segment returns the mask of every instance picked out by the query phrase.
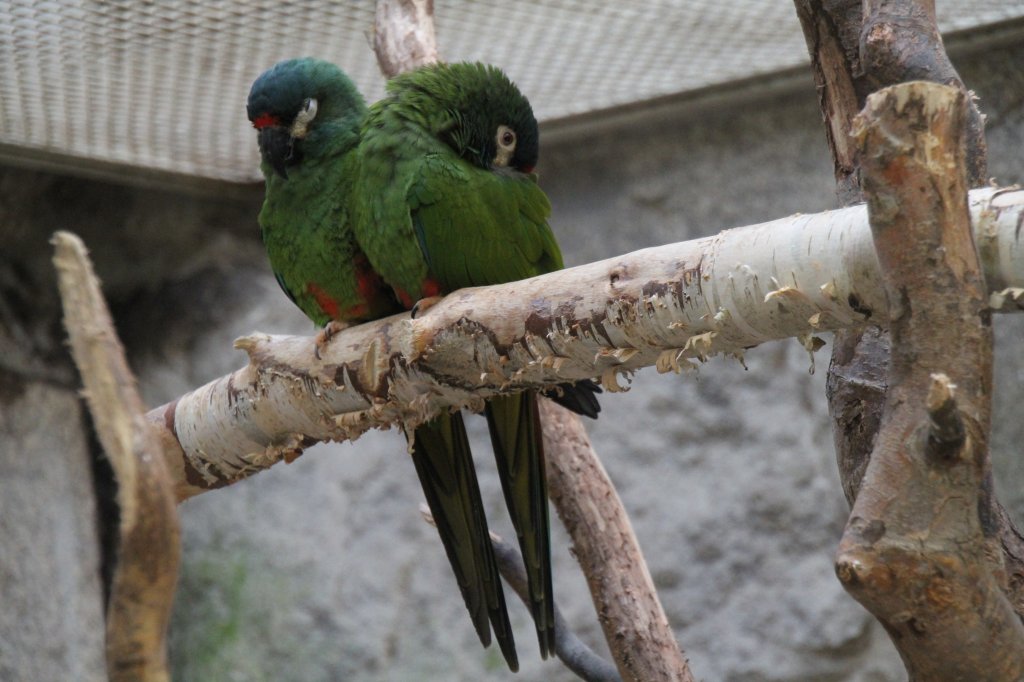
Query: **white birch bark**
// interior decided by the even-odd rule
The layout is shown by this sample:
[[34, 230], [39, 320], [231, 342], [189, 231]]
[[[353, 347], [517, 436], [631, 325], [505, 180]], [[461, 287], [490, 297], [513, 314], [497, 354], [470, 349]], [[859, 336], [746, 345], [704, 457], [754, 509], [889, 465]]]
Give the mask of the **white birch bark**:
[[[315, 359], [312, 338], [251, 334], [236, 343], [250, 355], [249, 365], [149, 412], [149, 419], [163, 429], [165, 442], [178, 444], [168, 452], [180, 499], [229, 483], [300, 453], [312, 441], [353, 439], [368, 429], [402, 422], [415, 424], [446, 408], [478, 404], [481, 398], [499, 391], [598, 376], [609, 391], [620, 390], [619, 375], [645, 367], [680, 372], [715, 354], [736, 355], [769, 340], [797, 337], [812, 351], [819, 343], [814, 334], [865, 324], [885, 324], [888, 310], [864, 205], [812, 215], [798, 215], [758, 225], [728, 230], [712, 237], [651, 248], [522, 281], [454, 292], [414, 321], [406, 313], [343, 331]], [[986, 188], [970, 192], [971, 219], [993, 306], [1013, 311], [1024, 307], [1024, 190]]]

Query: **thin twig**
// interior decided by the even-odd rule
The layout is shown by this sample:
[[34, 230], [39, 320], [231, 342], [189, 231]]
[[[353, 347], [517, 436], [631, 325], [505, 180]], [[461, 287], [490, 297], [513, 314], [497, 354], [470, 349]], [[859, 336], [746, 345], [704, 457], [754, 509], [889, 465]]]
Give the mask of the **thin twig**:
[[[623, 682], [614, 665], [604, 659], [583, 642], [570, 627], [556, 603], [554, 607], [556, 646], [555, 655], [576, 675], [587, 682]], [[530, 605], [525, 566], [521, 555], [516, 548], [492, 531], [490, 534], [499, 570], [503, 578], [526, 606]], [[436, 525], [426, 505], [421, 505], [420, 512], [425, 521], [431, 525]]]

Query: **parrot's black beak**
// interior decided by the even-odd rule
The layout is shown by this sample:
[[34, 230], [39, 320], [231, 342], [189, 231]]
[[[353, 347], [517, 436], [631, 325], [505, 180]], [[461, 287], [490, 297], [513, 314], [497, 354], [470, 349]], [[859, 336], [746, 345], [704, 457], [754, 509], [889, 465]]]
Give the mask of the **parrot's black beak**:
[[262, 157], [282, 178], [287, 179], [288, 177], [286, 168], [289, 162], [293, 160], [294, 152], [294, 141], [287, 129], [279, 126], [274, 125], [260, 128], [258, 132], [258, 142]]

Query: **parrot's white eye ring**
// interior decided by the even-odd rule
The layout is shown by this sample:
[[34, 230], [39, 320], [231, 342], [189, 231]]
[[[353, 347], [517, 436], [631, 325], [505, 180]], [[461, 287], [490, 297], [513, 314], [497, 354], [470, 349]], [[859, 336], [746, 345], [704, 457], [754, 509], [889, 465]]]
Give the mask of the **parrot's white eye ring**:
[[290, 131], [292, 137], [297, 138], [304, 138], [307, 132], [308, 125], [315, 119], [318, 109], [318, 101], [314, 98], [307, 98], [303, 103], [302, 107], [296, 115], [295, 119]]
[[516, 133], [509, 127], [504, 125], [498, 126], [497, 137], [498, 148], [501, 149], [514, 150], [516, 143]]
[[497, 149], [494, 161], [495, 166], [503, 167], [508, 166], [514, 155], [517, 140], [515, 131], [507, 125], [499, 125], [497, 129], [495, 140]]

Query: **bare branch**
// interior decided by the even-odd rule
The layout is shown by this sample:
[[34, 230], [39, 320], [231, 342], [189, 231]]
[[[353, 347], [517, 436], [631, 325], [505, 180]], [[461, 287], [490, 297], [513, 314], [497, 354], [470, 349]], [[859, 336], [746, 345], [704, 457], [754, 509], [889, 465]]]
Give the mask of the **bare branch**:
[[[861, 200], [859, 159], [849, 131], [867, 96], [877, 88], [911, 80], [927, 80], [955, 86], [969, 94], [946, 54], [935, 20], [934, 0], [794, 0], [811, 58], [829, 145], [835, 165], [838, 198], [845, 206]], [[886, 387], [889, 344], [887, 333], [857, 330], [837, 332], [828, 379], [828, 392], [837, 460], [844, 491], [852, 506], [876, 435]], [[984, 120], [971, 97], [968, 124], [968, 177], [970, 186], [977, 187], [986, 184], [986, 145], [984, 135]]]
[[[570, 627], [556, 604], [554, 608], [555, 630], [555, 653], [558, 659], [577, 676], [588, 682], [621, 682], [621, 678], [613, 665], [602, 658], [580, 640]], [[523, 603], [530, 607], [526, 572], [522, 557], [516, 548], [492, 533], [492, 541], [498, 566], [503, 578], [513, 589]]]
[[849, 135], [852, 120], [862, 107], [866, 86], [856, 74], [863, 74], [859, 59], [858, 43], [862, 0], [794, 0], [811, 58], [811, 65], [825, 126], [826, 138], [833, 158], [838, 197], [842, 205], [849, 205], [862, 201], [855, 145]]
[[888, 332], [874, 325], [859, 329], [840, 330], [834, 335], [831, 361], [826, 383], [826, 393], [833, 430], [833, 440], [840, 479], [846, 501], [852, 507], [859, 490], [878, 431], [888, 382]]
[[968, 111], [966, 122], [966, 163], [968, 187], [980, 187], [987, 183], [987, 146], [984, 133], [984, 119], [948, 57], [937, 24], [935, 12], [935, 0], [863, 0], [864, 12], [860, 38], [860, 55], [865, 81], [872, 91], [885, 86], [916, 80], [924, 80], [956, 87], [966, 96]]
[[375, 18], [374, 48], [382, 73], [389, 78], [400, 73], [414, 69], [422, 65], [435, 62], [439, 60], [433, 17], [434, 11], [433, 0], [377, 0]]
[[560, 453], [548, 461], [548, 476], [552, 499], [563, 523], [574, 539], [574, 552], [582, 566], [602, 568], [585, 571], [602, 628], [623, 679], [630, 681], [662, 680], [666, 682], [692, 682], [693, 678], [656, 594], [652, 579], [630, 522], [611, 480], [598, 459], [593, 456], [589, 438], [575, 415], [550, 401], [541, 402], [546, 451]]
[[[887, 627], [913, 680], [1006, 680], [1024, 677], [1024, 627], [1004, 593], [1007, 583], [997, 522], [991, 515], [991, 474], [987, 451], [991, 394], [991, 334], [988, 296], [969, 227], [964, 170], [963, 132], [966, 98], [958, 89], [917, 81], [887, 88], [868, 98], [868, 106], [855, 125], [874, 239], [890, 304], [887, 316], [893, 341], [889, 389], [878, 438], [836, 558], [837, 573], [846, 588]], [[940, 416], [953, 400], [948, 382], [958, 385], [954, 409], [966, 433], [965, 442], [947, 457], [927, 457], [929, 436], [935, 436], [934, 419], [950, 424], [950, 416]]]
[[165, 641], [176, 581], [180, 549], [176, 504], [157, 435], [145, 420], [143, 406], [82, 241], [68, 232], [54, 234], [54, 260], [73, 357], [82, 377], [86, 399], [101, 442], [117, 476], [120, 513], [120, 544], [107, 615], [107, 660], [110, 677], [114, 681], [157, 682], [169, 681]]

